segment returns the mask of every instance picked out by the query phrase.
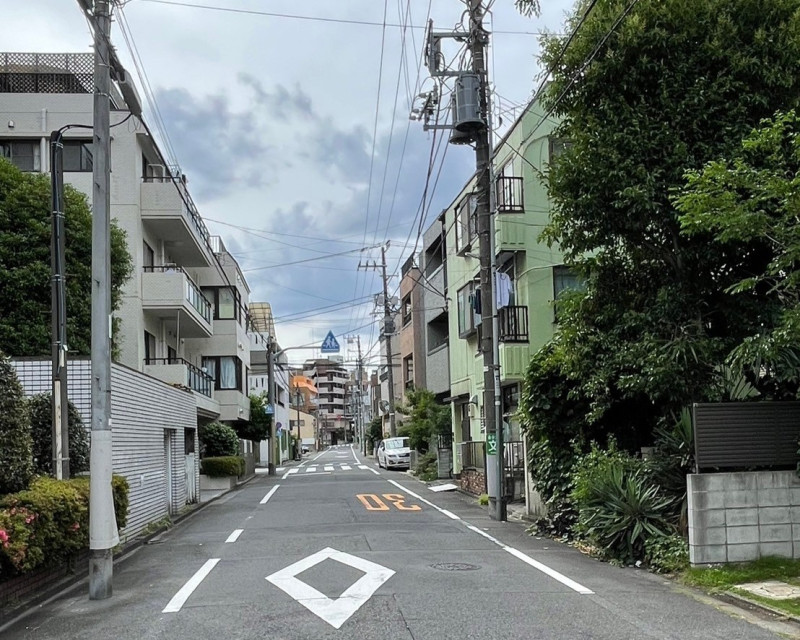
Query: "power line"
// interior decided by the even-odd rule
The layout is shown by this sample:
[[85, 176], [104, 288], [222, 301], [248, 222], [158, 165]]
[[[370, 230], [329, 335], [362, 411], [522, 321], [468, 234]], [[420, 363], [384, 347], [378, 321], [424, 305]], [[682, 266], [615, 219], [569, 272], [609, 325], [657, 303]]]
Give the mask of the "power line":
[[368, 247], [366, 248], [354, 249], [337, 253], [333, 253], [325, 255], [292, 262], [273, 263], [259, 267], [255, 267], [248, 269], [242, 271], [244, 272], [250, 272], [264, 270], [277, 267], [283, 267], [298, 264], [335, 257], [342, 256], [363, 251], [372, 247]]
[[[423, 25], [405, 25], [397, 23], [323, 17], [254, 10], [184, 2], [176, 2], [172, 0], [139, 0], [144, 2], [190, 8], [240, 14], [310, 21], [378, 27], [407, 28], [424, 31], [427, 27]], [[545, 31], [498, 30], [494, 33], [512, 35], [540, 36], [549, 33]]]

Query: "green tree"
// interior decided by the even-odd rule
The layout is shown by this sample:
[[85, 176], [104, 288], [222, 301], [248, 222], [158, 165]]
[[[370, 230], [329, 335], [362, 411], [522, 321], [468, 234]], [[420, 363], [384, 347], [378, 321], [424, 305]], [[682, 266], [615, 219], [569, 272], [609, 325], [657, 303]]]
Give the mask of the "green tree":
[[410, 447], [422, 453], [428, 452], [432, 438], [438, 435], [451, 432], [451, 413], [450, 408], [437, 403], [434, 394], [426, 389], [415, 389], [407, 393], [407, 404], [403, 407], [398, 407], [398, 411], [408, 416], [407, 420], [404, 426], [402, 435], [407, 435], [410, 440]]
[[[553, 401], [570, 404], [544, 420], [583, 420], [589, 430], [616, 434], [621, 446], [630, 450], [651, 442], [652, 428], [692, 401], [705, 399], [729, 350], [756, 331], [764, 317], [779, 311], [774, 297], [731, 297], [725, 290], [769, 259], [760, 243], [750, 244], [743, 260], [738, 247], [709, 243], [709, 233], [683, 234], [672, 194], [683, 185], [685, 172], [727, 155], [762, 118], [795, 105], [800, 94], [800, 0], [640, 0], [620, 22], [629, 0], [600, 0], [563, 54], [564, 36], [544, 39], [543, 65], [556, 67], [544, 100], [561, 122], [554, 135], [569, 143], [549, 168], [549, 191], [554, 209], [543, 237], [561, 247], [568, 261], [585, 279], [586, 289], [559, 303], [560, 332], [552, 346], [557, 376], [570, 384], [569, 396]], [[553, 370], [530, 369], [527, 383], [535, 389]], [[579, 22], [587, 3], [579, 3], [569, 30]]]
[[266, 392], [261, 394], [252, 394], [249, 396], [250, 404], [250, 419], [245, 423], [236, 425], [235, 429], [239, 438], [256, 442], [268, 439], [270, 435], [270, 430], [273, 416], [266, 413], [266, 409], [269, 403]]
[[29, 411], [22, 387], [8, 358], [0, 351], [0, 495], [25, 490], [33, 476], [32, 445], [30, 430], [30, 418]]
[[201, 444], [201, 455], [204, 457], [211, 457], [234, 456], [239, 454], [239, 438], [235, 430], [231, 427], [218, 421], [199, 426], [199, 432], [198, 436]]
[[[28, 399], [33, 449], [33, 462], [36, 474], [47, 475], [52, 475], [52, 421], [51, 394], [46, 393], [34, 396]], [[70, 402], [68, 408], [69, 460], [70, 471], [72, 475], [89, 471], [89, 443], [87, 433], [80, 414], [74, 405]]]
[[[713, 237], [713, 244], [729, 249], [732, 260], [728, 268], [741, 277], [725, 291], [733, 298], [769, 301], [765, 308], [773, 312], [762, 314], [758, 328], [732, 349], [728, 359], [734, 370], [748, 372], [751, 383], [773, 397], [795, 397], [800, 383], [800, 251], [800, 233], [796, 216], [800, 203], [800, 119], [796, 111], [791, 110], [764, 121], [742, 143], [729, 159], [717, 160], [687, 174], [688, 184], [675, 200], [684, 234], [689, 237]], [[756, 270], [750, 255], [755, 252], [763, 257]]]
[[[50, 250], [51, 204], [50, 182], [47, 176], [22, 172], [0, 157], [0, 349], [12, 356], [28, 356], [49, 355], [51, 350], [50, 324], [51, 288]], [[67, 338], [70, 351], [85, 355], [90, 352], [91, 301], [91, 212], [85, 195], [66, 184], [65, 197]], [[132, 272], [132, 262], [126, 246], [125, 233], [112, 222], [111, 235], [112, 306], [116, 310], [121, 302], [122, 287]]]
[[379, 416], [371, 420], [368, 426], [367, 437], [370, 442], [370, 450], [383, 439], [383, 429], [381, 417]]

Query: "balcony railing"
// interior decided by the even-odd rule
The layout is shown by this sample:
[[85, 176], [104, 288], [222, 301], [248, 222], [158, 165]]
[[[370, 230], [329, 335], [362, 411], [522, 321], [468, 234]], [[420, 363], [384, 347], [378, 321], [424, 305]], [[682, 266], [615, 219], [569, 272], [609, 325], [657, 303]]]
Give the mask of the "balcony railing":
[[509, 306], [498, 309], [499, 321], [499, 341], [509, 343], [527, 343], [529, 339], [528, 310], [527, 306]]
[[485, 442], [481, 441], [469, 441], [457, 443], [458, 449], [460, 453], [461, 465], [462, 469], [474, 469], [485, 470]]
[[496, 205], [498, 213], [524, 213], [523, 191], [522, 187], [523, 183], [521, 177], [505, 176], [499, 176], [496, 182]]
[[142, 176], [142, 181], [146, 183], [173, 183], [177, 189], [183, 202], [190, 220], [195, 229], [202, 238], [206, 246], [213, 250], [212, 237], [189, 194], [184, 181], [180, 176], [170, 175], [172, 168], [163, 175]]
[[186, 299], [195, 310], [209, 323], [211, 322], [212, 312], [212, 306], [210, 302], [192, 280], [183, 268], [179, 266], [167, 265], [162, 266], [145, 266], [143, 270], [147, 273], [172, 273], [179, 272], [184, 274], [186, 278], [186, 286], [184, 294]]
[[212, 397], [213, 381], [213, 377], [184, 359], [179, 357], [170, 357], [166, 358], [149, 358], [145, 359], [145, 365], [181, 365], [186, 367], [186, 385], [193, 390], [208, 397]]

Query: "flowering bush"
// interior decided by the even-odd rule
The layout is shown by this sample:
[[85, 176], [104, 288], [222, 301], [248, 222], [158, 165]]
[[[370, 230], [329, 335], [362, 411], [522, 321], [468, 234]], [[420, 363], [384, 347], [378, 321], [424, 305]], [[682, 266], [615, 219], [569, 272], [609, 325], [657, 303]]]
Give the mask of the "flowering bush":
[[[28, 490], [5, 496], [0, 502], [0, 579], [19, 573], [24, 573], [44, 565], [56, 565], [68, 560], [89, 547], [89, 486], [88, 477], [62, 481], [46, 477], [37, 477]], [[128, 485], [124, 478], [115, 476], [112, 483], [118, 527], [123, 528], [126, 522]]]

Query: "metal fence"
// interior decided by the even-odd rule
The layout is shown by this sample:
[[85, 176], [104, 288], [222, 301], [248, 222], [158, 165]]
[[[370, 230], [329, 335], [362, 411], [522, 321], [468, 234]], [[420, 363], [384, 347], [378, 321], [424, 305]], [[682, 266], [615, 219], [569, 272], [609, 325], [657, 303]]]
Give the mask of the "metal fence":
[[485, 442], [481, 441], [470, 441], [458, 443], [458, 447], [462, 469], [472, 469], [485, 470]]
[[693, 405], [693, 418], [696, 467], [697, 471], [720, 469], [773, 468], [793, 468], [798, 462], [798, 438], [800, 434], [800, 402], [774, 402], [721, 403], [698, 403]]

